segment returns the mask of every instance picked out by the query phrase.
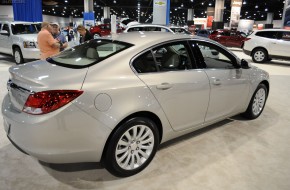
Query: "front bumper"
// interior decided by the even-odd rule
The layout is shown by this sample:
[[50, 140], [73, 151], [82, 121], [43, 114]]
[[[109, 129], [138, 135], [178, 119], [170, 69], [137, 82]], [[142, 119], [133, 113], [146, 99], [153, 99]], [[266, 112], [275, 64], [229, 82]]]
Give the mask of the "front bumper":
[[42, 115], [30, 115], [16, 110], [11, 103], [8, 95], [6, 95], [2, 104], [2, 112], [4, 119], [4, 127], [8, 137], [16, 146], [24, 152], [42, 161], [50, 163], [65, 163], [88, 162], [98, 162], [100, 161], [105, 144], [111, 132], [109, 128], [78, 108], [78, 107], [71, 103], [53, 112]]
[[243, 49], [243, 52], [247, 55], [251, 56], [251, 51], [250, 51]]
[[40, 59], [40, 50], [37, 48], [22, 48], [22, 54], [24, 59]]

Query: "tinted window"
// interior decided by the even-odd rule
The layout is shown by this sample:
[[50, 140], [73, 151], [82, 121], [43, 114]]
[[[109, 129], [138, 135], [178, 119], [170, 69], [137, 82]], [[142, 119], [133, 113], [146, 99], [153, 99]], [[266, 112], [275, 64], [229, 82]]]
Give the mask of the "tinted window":
[[[160, 71], [160, 72], [169, 71], [177, 71], [182, 70], [193, 69], [193, 67], [191, 59], [190, 59], [188, 50], [184, 42], [180, 42], [176, 43], [172, 43], [160, 46], [155, 48], [151, 51], [149, 51], [141, 55], [133, 61], [133, 66], [138, 73], [144, 73]], [[195, 65], [194, 68], [196, 68]]]
[[191, 69], [193, 68], [192, 63], [190, 59], [188, 51], [185, 44], [182, 42], [178, 42], [180, 43], [174, 43], [161, 46], [158, 47], [153, 49], [153, 53], [155, 57], [157, 62], [158, 68], [161, 71], [173, 71]]
[[134, 28], [130, 28], [129, 27], [128, 32], [137, 31], [143, 31], [143, 27], [132, 27]]
[[157, 67], [152, 54], [151, 51], [148, 51], [140, 56], [134, 60], [133, 65], [134, 69], [139, 73], [157, 72]]
[[98, 63], [105, 59], [126, 49], [132, 46], [131, 44], [116, 41], [95, 39], [97, 40], [92, 40], [64, 51], [59, 54], [48, 59], [48, 61], [54, 64], [55, 64], [67, 67], [76, 68], [80, 68], [87, 67], [94, 64]]
[[205, 65], [206, 68], [225, 69], [230, 69], [234, 68], [234, 64], [236, 63], [235, 58], [221, 48], [215, 45], [209, 43], [203, 42], [198, 42], [197, 44], [204, 59]]
[[2, 24], [0, 22], [0, 31], [1, 29]]
[[13, 24], [11, 25], [12, 33], [15, 34], [31, 34], [38, 33], [38, 25], [41, 25], [39, 24]]
[[10, 33], [8, 24], [4, 24], [2, 30], [7, 31], [9, 33]]
[[281, 32], [281, 39], [285, 41], [290, 41], [290, 32]]
[[219, 34], [225, 36], [230, 36], [230, 32], [226, 31], [222, 32]]
[[277, 32], [275, 31], [259, 31], [261, 32], [257, 32], [256, 35], [257, 36], [268, 38], [275, 39], [277, 38]]

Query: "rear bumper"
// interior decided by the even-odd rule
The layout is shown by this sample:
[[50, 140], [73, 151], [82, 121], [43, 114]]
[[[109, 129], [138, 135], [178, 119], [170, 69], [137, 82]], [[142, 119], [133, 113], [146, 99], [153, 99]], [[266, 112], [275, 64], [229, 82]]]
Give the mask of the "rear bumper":
[[50, 163], [65, 163], [88, 162], [98, 162], [100, 161], [105, 144], [111, 132], [111, 129], [81, 110], [73, 104], [69, 104], [51, 113], [36, 116], [17, 111], [12, 106], [7, 95], [2, 102], [2, 112], [4, 119], [4, 127], [8, 137], [13, 144], [21, 151], [30, 155], [42, 161]]

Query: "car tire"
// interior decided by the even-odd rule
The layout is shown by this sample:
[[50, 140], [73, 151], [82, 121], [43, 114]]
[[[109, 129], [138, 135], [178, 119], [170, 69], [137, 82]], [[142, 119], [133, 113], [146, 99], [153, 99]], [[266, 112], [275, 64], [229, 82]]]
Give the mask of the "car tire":
[[263, 63], [267, 61], [268, 59], [268, 54], [266, 50], [259, 48], [255, 49], [254, 49], [252, 53], [252, 60], [256, 63]]
[[24, 62], [23, 56], [21, 51], [19, 47], [15, 47], [13, 50], [13, 54], [15, 62], [18, 66], [18, 64], [23, 64]]
[[93, 38], [96, 39], [101, 37], [100, 34], [96, 33], [94, 35], [93, 33]]
[[126, 177], [137, 174], [145, 168], [146, 168], [153, 158], [157, 150], [159, 143], [159, 132], [155, 123], [151, 120], [147, 118], [143, 117], [136, 117], [127, 121], [117, 128], [117, 129], [112, 135], [106, 148], [105, 156], [103, 160], [106, 169], [112, 174], [118, 177]]
[[243, 113], [244, 116], [249, 119], [255, 119], [260, 116], [260, 115], [263, 111], [264, 107], [265, 106], [268, 94], [268, 90], [266, 86], [267, 85], [260, 83], [262, 84], [259, 84], [253, 95], [246, 111], [246, 112]]

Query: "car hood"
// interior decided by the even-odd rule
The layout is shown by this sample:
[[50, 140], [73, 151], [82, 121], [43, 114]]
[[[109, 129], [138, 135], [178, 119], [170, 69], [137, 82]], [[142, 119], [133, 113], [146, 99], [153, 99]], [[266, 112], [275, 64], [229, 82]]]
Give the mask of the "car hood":
[[17, 37], [18, 37], [18, 38], [23, 40], [24, 41], [37, 41], [37, 35], [39, 34], [18, 34], [13, 36]]
[[55, 65], [43, 60], [39, 60], [21, 65], [13, 66], [9, 68], [10, 76], [10, 81], [20, 87], [28, 90], [37, 92], [47, 90], [63, 89], [67, 89], [78, 90], [82, 88], [82, 85], [88, 69], [87, 68], [81, 69], [73, 69], [59, 66]]

